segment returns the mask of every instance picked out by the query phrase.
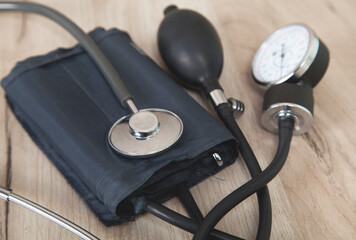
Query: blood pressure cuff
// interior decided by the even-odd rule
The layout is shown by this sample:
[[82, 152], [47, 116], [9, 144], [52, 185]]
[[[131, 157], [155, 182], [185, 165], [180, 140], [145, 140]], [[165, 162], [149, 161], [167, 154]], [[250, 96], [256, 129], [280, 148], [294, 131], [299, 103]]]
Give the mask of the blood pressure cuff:
[[[144, 198], [149, 197], [162, 203], [174, 195], [172, 188], [179, 183], [186, 182], [189, 188], [233, 163], [237, 156], [237, 142], [227, 130], [195, 101], [140, 49], [132, 41], [127, 33], [114, 29], [107, 31], [99, 27], [90, 34], [112, 63], [135, 98], [135, 102], [139, 109], [150, 108], [163, 108], [175, 113], [183, 120], [184, 130], [180, 140], [169, 150], [153, 157], [141, 158], [128, 158], [115, 153], [108, 144], [107, 135], [112, 125], [120, 118], [131, 113], [124, 108], [116, 98], [101, 72], [88, 55], [79, 45], [69, 49], [58, 49], [46, 55], [30, 58], [17, 64], [12, 71], [1, 83], [6, 92], [8, 102], [16, 116], [31, 137], [59, 170], [90, 208], [107, 227], [133, 219], [136, 214], [143, 212]], [[219, 167], [213, 156], [216, 152], [223, 160], [223, 166]]]

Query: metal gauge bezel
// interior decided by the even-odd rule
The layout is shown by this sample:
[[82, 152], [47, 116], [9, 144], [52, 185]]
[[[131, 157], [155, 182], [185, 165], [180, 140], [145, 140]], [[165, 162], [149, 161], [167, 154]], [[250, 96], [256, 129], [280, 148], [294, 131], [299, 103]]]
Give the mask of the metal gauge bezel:
[[[255, 82], [264, 87], [268, 87], [286, 82], [291, 79], [298, 79], [302, 77], [305, 72], [309, 69], [316, 57], [319, 49], [319, 40], [313, 30], [309, 26], [299, 23], [294, 24], [290, 24], [280, 28], [271, 34], [269, 36], [261, 45], [257, 51], [252, 62], [252, 75]], [[274, 81], [266, 81], [260, 78], [256, 77], [255, 70], [259, 55], [259, 53], [264, 51], [268, 46], [267, 42], [273, 35], [277, 34], [284, 29], [292, 26], [300, 26], [304, 28], [308, 31], [309, 35], [309, 45], [308, 49], [305, 54], [305, 55], [300, 62], [290, 73], [283, 77]]]
[[298, 104], [292, 103], [285, 102], [279, 103], [274, 104], [263, 110], [261, 121], [264, 128], [271, 132], [276, 133], [279, 131], [278, 122], [281, 117], [289, 117], [294, 119], [294, 126], [293, 135], [301, 135], [307, 132], [312, 127], [314, 120], [313, 114], [310, 110], [303, 106]]

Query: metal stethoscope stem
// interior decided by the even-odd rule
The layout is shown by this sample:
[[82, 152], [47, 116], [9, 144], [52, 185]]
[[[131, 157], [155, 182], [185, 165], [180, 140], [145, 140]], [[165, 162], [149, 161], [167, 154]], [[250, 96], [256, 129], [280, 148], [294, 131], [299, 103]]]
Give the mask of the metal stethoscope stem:
[[86, 230], [67, 219], [48, 209], [34, 202], [12, 192], [12, 191], [2, 187], [0, 187], [0, 199], [10, 202], [15, 203], [36, 213], [42, 216], [63, 227], [78, 236], [85, 240], [101, 240]]

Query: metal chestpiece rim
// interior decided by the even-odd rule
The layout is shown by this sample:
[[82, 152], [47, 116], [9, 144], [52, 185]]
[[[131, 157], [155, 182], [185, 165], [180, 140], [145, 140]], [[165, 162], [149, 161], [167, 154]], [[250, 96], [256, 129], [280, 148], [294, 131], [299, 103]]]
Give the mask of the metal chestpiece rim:
[[[149, 109], [143, 109], [133, 114], [120, 118], [111, 128], [108, 135], [108, 141], [111, 147], [118, 153], [127, 157], [143, 158], [144, 157], [153, 156], [167, 150], [175, 144], [179, 139], [183, 131], [183, 122], [177, 115], [170, 111], [163, 109], [151, 108]], [[148, 117], [150, 123], [146, 124], [141, 122], [142, 118]]]
[[278, 133], [278, 122], [280, 118], [289, 117], [294, 118], [295, 126], [293, 131], [293, 135], [301, 135], [305, 133], [312, 127], [314, 119], [313, 118], [313, 114], [306, 108], [300, 105], [292, 103], [278, 103], [270, 106], [262, 112], [262, 123], [263, 127], [269, 131], [274, 133]]

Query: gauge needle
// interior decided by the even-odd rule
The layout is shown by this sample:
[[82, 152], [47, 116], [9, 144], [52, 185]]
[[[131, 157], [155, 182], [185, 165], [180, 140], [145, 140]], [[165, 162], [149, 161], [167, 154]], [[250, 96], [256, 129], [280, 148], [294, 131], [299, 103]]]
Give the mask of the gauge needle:
[[283, 62], [285, 55], [285, 51], [284, 44], [282, 44], [281, 46], [282, 50], [281, 48], [281, 53], [280, 57], [281, 55], [281, 59], [280, 74], [280, 78], [282, 77], [283, 71]]

